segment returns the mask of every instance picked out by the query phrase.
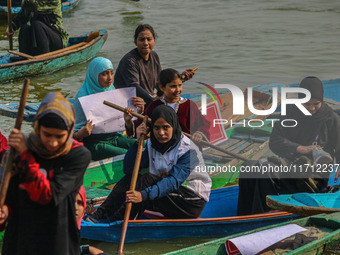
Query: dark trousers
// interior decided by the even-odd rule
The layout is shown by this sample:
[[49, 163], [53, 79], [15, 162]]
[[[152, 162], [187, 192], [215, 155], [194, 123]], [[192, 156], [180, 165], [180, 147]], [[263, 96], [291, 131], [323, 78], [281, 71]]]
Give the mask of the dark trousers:
[[[292, 194], [301, 192], [314, 193], [322, 193], [327, 192], [327, 179], [313, 178], [299, 178], [298, 173], [296, 175], [297, 178], [280, 178], [280, 173], [272, 173], [266, 172], [261, 174], [261, 178], [250, 178], [249, 174], [245, 173], [240, 173], [239, 180], [239, 190], [237, 216], [263, 213], [272, 210], [271, 208], [266, 205], [266, 195], [275, 195]], [[243, 166], [258, 166], [258, 161], [251, 160], [244, 162]], [[313, 190], [313, 185], [310, 184], [311, 179], [317, 188]], [[279, 164], [277, 163], [269, 162], [268, 164], [275, 166]]]
[[[130, 219], [133, 219], [143, 214], [144, 210], [151, 210], [159, 212], [169, 218], [198, 218], [204, 208], [206, 201], [198, 196], [190, 190], [181, 186], [179, 189], [162, 198], [154, 200], [147, 200], [140, 203], [134, 203], [131, 210]], [[130, 187], [131, 176], [126, 174], [116, 185], [108, 197], [93, 215], [97, 219], [107, 219], [111, 222], [117, 220], [121, 220], [124, 218], [125, 208], [126, 191], [128, 191]], [[161, 177], [148, 173], [138, 176], [136, 187], [136, 190], [140, 191], [155, 184], [162, 179]]]
[[19, 37], [19, 51], [33, 56], [46, 53], [57, 50], [63, 48], [63, 43], [61, 38], [59, 34], [54, 30], [50, 27], [44, 23], [38, 20], [33, 20], [35, 21], [31, 21], [31, 25], [25, 25], [20, 28]]

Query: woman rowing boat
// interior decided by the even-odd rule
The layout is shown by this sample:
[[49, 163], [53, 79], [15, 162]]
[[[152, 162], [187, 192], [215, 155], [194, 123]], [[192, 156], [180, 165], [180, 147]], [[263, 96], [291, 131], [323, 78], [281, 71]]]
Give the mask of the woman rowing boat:
[[[131, 219], [143, 213], [147, 209], [159, 212], [170, 218], [194, 218], [200, 215], [205, 205], [209, 200], [210, 191], [212, 183], [208, 173], [200, 170], [204, 165], [203, 157], [197, 146], [191, 142], [187, 137], [182, 134], [177, 115], [171, 107], [165, 105], [161, 105], [154, 110], [151, 116], [152, 120], [150, 127], [150, 138], [147, 143], [146, 147], [143, 151], [140, 167], [149, 167], [149, 172], [142, 175], [139, 175], [135, 191], [130, 191], [129, 187], [137, 149], [137, 144], [133, 145], [127, 153], [124, 159], [124, 171], [126, 176], [117, 183], [108, 197], [95, 213], [87, 215], [86, 219], [95, 222], [120, 220], [124, 218], [125, 206], [125, 201], [134, 203], [130, 217]], [[149, 132], [144, 123], [137, 128], [137, 138]]]
[[33, 56], [42, 54], [60, 49], [66, 47], [68, 42], [69, 36], [63, 28], [62, 21], [61, 0], [55, 0], [46, 1], [38, 0], [23, 0], [21, 9], [12, 21], [12, 26], [14, 31], [9, 31], [8, 26], [6, 31], [7, 37], [12, 37], [15, 31], [20, 28], [19, 37], [19, 51]]
[[29, 254], [43, 255], [50, 254], [67, 254], [80, 255], [80, 236], [75, 216], [75, 199], [82, 184], [85, 171], [90, 161], [90, 152], [81, 144], [73, 139], [74, 113], [72, 106], [59, 92], [51, 92], [46, 95], [39, 108], [33, 124], [34, 129], [27, 138], [18, 129], [13, 129], [9, 137], [8, 144], [15, 149], [19, 156], [16, 161], [17, 174], [11, 179], [5, 203], [0, 212], [0, 223], [3, 231], [7, 222], [2, 251], [3, 255], [11, 255], [16, 254], [20, 255]]

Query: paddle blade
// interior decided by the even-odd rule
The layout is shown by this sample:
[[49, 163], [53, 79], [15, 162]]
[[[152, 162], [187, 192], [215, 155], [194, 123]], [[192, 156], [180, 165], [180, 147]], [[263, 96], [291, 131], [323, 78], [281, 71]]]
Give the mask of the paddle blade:
[[95, 31], [91, 33], [90, 33], [87, 38], [86, 41], [87, 42], [89, 42], [96, 38], [100, 36], [100, 31]]

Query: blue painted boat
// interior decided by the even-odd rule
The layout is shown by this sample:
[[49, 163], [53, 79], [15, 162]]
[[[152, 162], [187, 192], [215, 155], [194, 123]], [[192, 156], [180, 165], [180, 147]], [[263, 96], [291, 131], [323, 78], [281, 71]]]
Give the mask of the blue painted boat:
[[[81, 0], [68, 0], [62, 3], [62, 12], [68, 11], [72, 9], [76, 6], [77, 6], [80, 1]], [[0, 15], [4, 16], [5, 14], [7, 17], [8, 10], [7, 5], [5, 6], [0, 6]], [[12, 14], [17, 14], [21, 9], [21, 7], [17, 6], [13, 7], [11, 9]]]
[[[227, 235], [238, 233], [265, 226], [281, 222], [290, 220], [298, 216], [285, 212], [276, 212], [237, 217], [236, 214], [238, 191], [238, 185], [222, 188], [213, 190], [210, 196], [210, 200], [206, 205], [200, 217], [193, 219], [148, 219], [130, 220], [128, 226], [125, 242], [138, 242], [144, 240], [162, 240], [180, 237], [221, 237]], [[81, 238], [118, 243], [120, 238], [122, 225], [122, 221], [118, 221], [107, 224], [102, 223], [96, 224], [87, 221], [83, 221], [81, 225]]]
[[334, 193], [297, 193], [289, 195], [268, 195], [266, 199], [267, 205], [272, 208], [284, 211], [289, 212], [303, 216], [309, 216], [318, 214], [323, 213], [329, 213], [340, 212], [340, 191]]
[[4, 55], [0, 55], [0, 82], [7, 82], [14, 79], [22, 79], [27, 77], [39, 75], [45, 73], [50, 73], [88, 60], [94, 57], [102, 47], [107, 38], [107, 30], [101, 30], [99, 31], [91, 32], [78, 37], [71, 37], [67, 48], [28, 58], [22, 61], [12, 62], [10, 58], [16, 55], [9, 53]]

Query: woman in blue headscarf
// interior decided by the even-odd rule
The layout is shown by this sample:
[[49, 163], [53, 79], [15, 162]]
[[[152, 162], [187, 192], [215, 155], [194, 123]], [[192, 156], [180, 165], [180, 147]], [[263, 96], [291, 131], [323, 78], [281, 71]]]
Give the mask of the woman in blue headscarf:
[[[87, 120], [78, 98], [97, 93], [113, 90], [115, 89], [113, 85], [113, 66], [110, 60], [102, 57], [96, 57], [89, 65], [85, 80], [82, 86], [78, 92], [75, 99], [74, 106], [76, 116], [75, 133], [74, 137], [78, 140], [83, 141], [85, 146], [91, 151], [93, 161], [94, 160], [98, 160], [126, 153], [127, 149], [136, 141], [133, 139], [129, 139], [116, 132], [111, 133], [91, 134], [94, 125], [91, 120]], [[133, 97], [131, 101], [137, 108], [144, 109], [144, 99]]]

